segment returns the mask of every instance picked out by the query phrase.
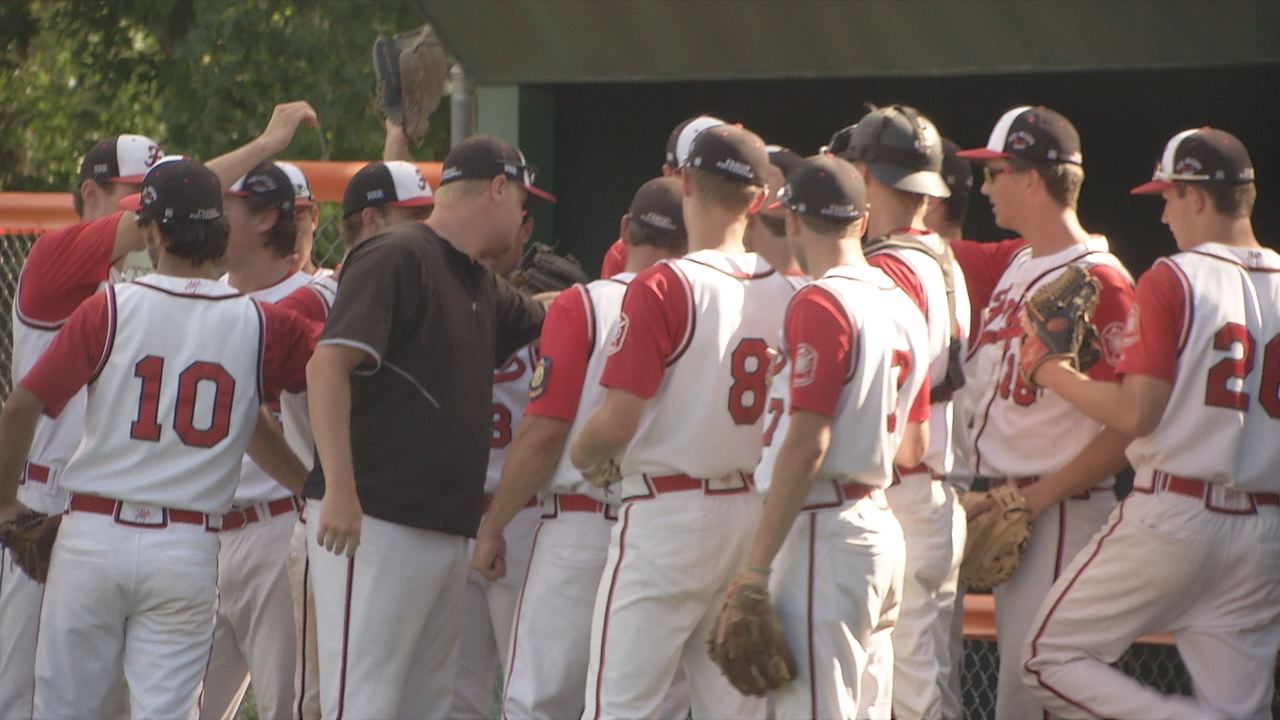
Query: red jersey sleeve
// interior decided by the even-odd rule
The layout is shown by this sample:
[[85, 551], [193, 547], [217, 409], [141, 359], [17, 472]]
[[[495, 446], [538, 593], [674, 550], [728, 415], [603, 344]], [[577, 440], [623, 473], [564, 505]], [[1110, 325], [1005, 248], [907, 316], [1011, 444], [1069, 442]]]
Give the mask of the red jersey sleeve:
[[1135, 302], [1130, 309], [1121, 344], [1123, 352], [1116, 368], [1117, 375], [1142, 374], [1171, 383], [1175, 380], [1178, 358], [1188, 331], [1187, 322], [1189, 316], [1190, 290], [1172, 262], [1162, 259], [1138, 280]]
[[693, 299], [685, 277], [672, 263], [662, 262], [641, 273], [631, 281], [624, 296], [619, 322], [609, 346], [609, 355], [600, 381], [603, 386], [625, 390], [646, 399], [656, 394], [668, 364], [678, 358], [690, 341], [693, 330]]
[[811, 285], [800, 290], [789, 305], [784, 322], [784, 346], [791, 369], [790, 411], [803, 410], [833, 418], [844, 386], [852, 374], [851, 366], [857, 335], [839, 300], [821, 287]]
[[872, 266], [880, 269], [893, 280], [896, 285], [903, 290], [927, 318], [927, 305], [924, 287], [915, 271], [901, 258], [891, 253], [883, 252], [869, 256], [866, 261]]
[[49, 347], [19, 384], [35, 394], [44, 406], [44, 413], [51, 417], [57, 417], [71, 398], [83, 387], [95, 379], [109, 355], [114, 335], [115, 312], [114, 291], [108, 287], [105, 291], [91, 296], [76, 309], [58, 333]]
[[987, 306], [999, 280], [1014, 254], [1026, 246], [1026, 240], [1019, 238], [994, 242], [979, 242], [971, 240], [959, 239], [950, 242], [955, 257], [964, 275], [971, 308], [971, 327], [970, 346], [979, 331], [981, 312]]
[[117, 228], [123, 213], [118, 211], [108, 216], [47, 233], [39, 238], [33, 246], [21, 271], [16, 307], [19, 316], [26, 321], [38, 324], [58, 323], [68, 318], [81, 303], [96, 292], [101, 284], [107, 280], [112, 262], [117, 259], [112, 256]]
[[1092, 322], [1100, 347], [1101, 360], [1086, 372], [1094, 380], [1113, 381], [1117, 379], [1117, 366], [1122, 355], [1125, 327], [1130, 310], [1134, 302], [1134, 290], [1127, 276], [1112, 266], [1099, 264], [1089, 268], [1089, 274], [1100, 282], [1101, 288], [1098, 305], [1093, 317]]
[[625, 270], [627, 256], [627, 248], [624, 242], [619, 238], [610, 247], [607, 251], [603, 259], [600, 274], [600, 279], [606, 279], [618, 274]]
[[318, 293], [307, 284], [294, 290], [288, 295], [275, 303], [276, 306], [294, 313], [309, 321], [322, 324], [326, 319], [328, 312], [328, 306]]
[[263, 401], [268, 402], [276, 400], [281, 391], [300, 392], [306, 390], [306, 365], [314, 350], [321, 328], [319, 324], [307, 320], [295, 313], [272, 304], [258, 303], [264, 322], [264, 344], [262, 364]]
[[530, 388], [530, 400], [524, 414], [555, 418], [570, 422], [575, 419], [583, 388], [587, 366], [595, 338], [594, 318], [587, 289], [581, 285], [576, 285], [559, 295], [548, 309], [542, 328], [539, 345], [541, 357]]
[[913, 401], [909, 409], [907, 418], [908, 422], [919, 423], [927, 421], [931, 416], [930, 388], [926, 376], [926, 381], [922, 384]]

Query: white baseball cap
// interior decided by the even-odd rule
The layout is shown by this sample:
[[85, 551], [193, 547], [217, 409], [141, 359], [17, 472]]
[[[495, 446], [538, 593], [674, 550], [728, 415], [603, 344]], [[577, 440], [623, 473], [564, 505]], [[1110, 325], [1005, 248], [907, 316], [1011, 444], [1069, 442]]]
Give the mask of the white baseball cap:
[[295, 164], [285, 161], [275, 161], [275, 165], [284, 171], [288, 177], [293, 187], [295, 195], [295, 206], [300, 207], [309, 207], [315, 205], [313, 194], [306, 177], [300, 168]]

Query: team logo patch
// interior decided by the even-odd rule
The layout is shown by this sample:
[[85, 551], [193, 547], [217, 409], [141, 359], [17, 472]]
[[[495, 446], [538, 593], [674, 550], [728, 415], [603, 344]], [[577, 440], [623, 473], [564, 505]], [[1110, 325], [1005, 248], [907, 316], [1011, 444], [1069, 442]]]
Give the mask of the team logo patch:
[[1200, 174], [1203, 170], [1203, 165], [1199, 160], [1193, 157], [1185, 157], [1180, 159], [1175, 163], [1174, 172], [1177, 174]]
[[1140, 317], [1139, 306], [1135, 303], [1130, 308], [1125, 324], [1121, 345], [1125, 347], [1136, 344], [1140, 339]]
[[814, 347], [806, 343], [800, 343], [794, 353], [795, 358], [791, 386], [795, 388], [808, 386], [814, 381], [815, 377], [818, 354]]
[[1113, 367], [1117, 366], [1123, 353], [1125, 343], [1127, 320], [1125, 324], [1118, 321], [1109, 324], [1100, 331], [1099, 336], [1101, 348], [1105, 362]]
[[1011, 149], [1018, 150], [1024, 150], [1036, 144], [1035, 138], [1030, 132], [1020, 130], [1009, 135], [1008, 140], [1008, 145]]
[[540, 360], [534, 371], [530, 384], [529, 393], [529, 398], [531, 401], [536, 400], [542, 396], [545, 391], [547, 378], [552, 366], [552, 362], [551, 358], [544, 356]]
[[629, 325], [629, 319], [626, 312], [620, 313], [618, 323], [607, 351], [607, 355], [611, 355], [620, 350], [625, 340]]

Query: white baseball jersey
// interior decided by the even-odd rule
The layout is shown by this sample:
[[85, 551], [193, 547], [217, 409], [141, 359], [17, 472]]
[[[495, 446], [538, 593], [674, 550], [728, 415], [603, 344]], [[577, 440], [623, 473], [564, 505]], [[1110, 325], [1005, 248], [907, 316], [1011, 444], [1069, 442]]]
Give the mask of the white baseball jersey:
[[[33, 246], [19, 275], [12, 312], [13, 341], [11, 375], [14, 386], [27, 374], [52, 343], [67, 319], [81, 302], [99, 289], [110, 277], [111, 253], [120, 212], [109, 216], [47, 233]], [[71, 399], [57, 418], [42, 416], [38, 422], [28, 457], [29, 467], [18, 490], [18, 498], [24, 505], [43, 512], [59, 514], [65, 509], [66, 497], [60, 481], [63, 470], [83, 438], [85, 393], [81, 390]]]
[[[245, 507], [289, 496], [289, 491], [273, 479], [246, 454], [242, 462], [240, 480], [232, 504], [237, 507]], [[279, 301], [298, 288], [307, 285], [312, 279], [310, 275], [302, 272], [293, 272], [274, 285], [246, 294], [250, 297], [261, 302], [272, 303]], [[270, 403], [273, 416], [283, 424], [283, 395], [280, 400]]]
[[[607, 345], [618, 320], [625, 291], [635, 273], [620, 273], [610, 278], [568, 288], [553, 304], [544, 320], [540, 364], [530, 388], [530, 402], [526, 413], [562, 419], [571, 423], [567, 437], [575, 437], [588, 415], [603, 399], [604, 389], [599, 383], [607, 356]], [[548, 489], [553, 493], [590, 495], [598, 500], [618, 502], [619, 494], [588, 484], [570, 461], [566, 447], [552, 475]]]
[[[64, 331], [21, 383], [44, 401], [48, 414], [57, 415], [78, 388], [88, 383], [85, 438], [66, 468], [63, 486], [69, 491], [158, 506], [221, 514], [230, 508], [240, 461], [256, 424], [257, 408], [265, 388], [302, 387], [309, 346], [306, 327], [289, 313], [269, 313], [252, 300], [213, 280], [152, 275], [91, 298], [69, 319]], [[191, 328], [190, 332], [160, 332], [156, 328]]]
[[[868, 261], [879, 268], [887, 255], [903, 263], [915, 282], [897, 275], [896, 268], [882, 267], [924, 311], [928, 332], [928, 384], [930, 388], [943, 386], [946, 381], [950, 356], [951, 338], [960, 345], [961, 359], [966, 349], [970, 320], [969, 297], [962, 269], [954, 259], [950, 260], [955, 310], [955, 327], [948, 333], [952, 320], [947, 298], [945, 280], [939, 264], [925, 252], [899, 247], [887, 247], [869, 254]], [[953, 407], [947, 395], [931, 399], [929, 445], [921, 462], [937, 474], [947, 474], [953, 470], [956, 456]], [[918, 240], [936, 252], [942, 253], [947, 242], [935, 233], [913, 233]], [[920, 288], [920, 298], [913, 295], [913, 286]]]
[[691, 477], [715, 479], [753, 471], [760, 458], [762, 421], [767, 403], [767, 379], [770, 347], [776, 343], [793, 285], [756, 254], [732, 254], [704, 249], [677, 260], [663, 261], [640, 274], [629, 284], [601, 382], [604, 386], [626, 390], [649, 400], [634, 439], [621, 460], [624, 497], [650, 494], [642, 475], [684, 474]]
[[492, 423], [489, 458], [484, 491], [490, 495], [497, 489], [509, 447], [516, 429], [523, 418], [529, 397], [529, 386], [539, 359], [536, 344], [531, 344], [519, 350], [508, 359], [501, 368], [494, 371], [493, 382]]
[[[298, 393], [285, 392], [280, 395], [280, 415], [287, 444], [309, 470], [313, 466], [315, 459], [315, 447], [310, 425], [307, 395], [306, 391]], [[298, 313], [308, 320], [322, 325], [336, 296], [338, 281], [332, 270], [322, 269], [313, 276], [311, 281], [299, 289], [295, 290], [280, 302], [282, 306]]]
[[869, 267], [838, 266], [796, 294], [787, 315], [778, 367], [772, 382], [763, 455], [756, 477], [757, 488], [765, 493], [770, 486], [777, 454], [785, 439], [791, 413], [800, 408], [832, 417], [831, 441], [805, 504], [831, 506], [843, 502], [833, 483], [857, 482], [871, 487], [886, 488], [891, 482], [893, 461], [914, 404], [927, 411], [928, 335], [923, 316], [907, 295], [881, 270]]
[[1028, 477], [1044, 475], [1063, 466], [1091, 441], [1103, 427], [1052, 391], [1032, 389], [1022, 378], [1019, 370], [1022, 330], [1020, 316], [1023, 305], [1035, 289], [1073, 264], [1083, 266], [1103, 287], [1092, 323], [1099, 338], [1101, 359], [1088, 373], [1096, 379], [1115, 379], [1114, 368], [1119, 359], [1125, 319], [1132, 301], [1132, 279], [1119, 260], [1109, 253], [1105, 238], [1094, 236], [1089, 242], [1042, 257], [1032, 257], [1029, 247], [1015, 254], [995, 287], [965, 365], [966, 387], [962, 392], [971, 394], [973, 412], [969, 456], [976, 474], [995, 477]]
[[1129, 444], [1127, 455], [1135, 467], [1153, 468], [1170, 474], [1224, 484], [1234, 489], [1252, 492], [1280, 492], [1280, 317], [1280, 255], [1270, 249], [1240, 249], [1211, 242], [1160, 261], [1139, 282], [1138, 302], [1131, 310], [1120, 372], [1149, 375], [1172, 383], [1172, 394], [1157, 429]]

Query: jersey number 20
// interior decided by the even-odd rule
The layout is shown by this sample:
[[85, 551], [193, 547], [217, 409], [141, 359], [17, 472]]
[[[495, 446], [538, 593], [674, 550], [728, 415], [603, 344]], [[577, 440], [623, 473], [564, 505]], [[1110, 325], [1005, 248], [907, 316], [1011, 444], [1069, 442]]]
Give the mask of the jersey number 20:
[[[178, 375], [178, 390], [176, 406], [173, 411], [173, 429], [184, 444], [194, 447], [206, 448], [213, 447], [229, 435], [231, 412], [236, 382], [221, 364], [196, 360], [188, 366]], [[135, 365], [135, 377], [142, 379], [138, 415], [131, 424], [130, 438], [157, 443], [162, 435], [159, 422], [159, 400], [165, 360], [160, 356], [148, 355]], [[197, 396], [201, 383], [212, 383], [214, 395], [210, 423], [205, 429], [196, 427], [195, 415]]]
[[[1227, 357], [1214, 364], [1209, 370], [1205, 398], [1206, 405], [1239, 410], [1249, 412], [1251, 399], [1244, 386], [1246, 379], [1253, 371], [1256, 359], [1256, 341], [1245, 326], [1237, 323], [1227, 323], [1214, 334], [1214, 349], [1220, 351], [1232, 351], [1237, 344], [1241, 347], [1240, 357]], [[1259, 400], [1264, 410], [1270, 417], [1280, 419], [1280, 334], [1270, 339], [1264, 348], [1259, 393]], [[1228, 385], [1231, 380], [1239, 381], [1239, 389], [1233, 389]]]

